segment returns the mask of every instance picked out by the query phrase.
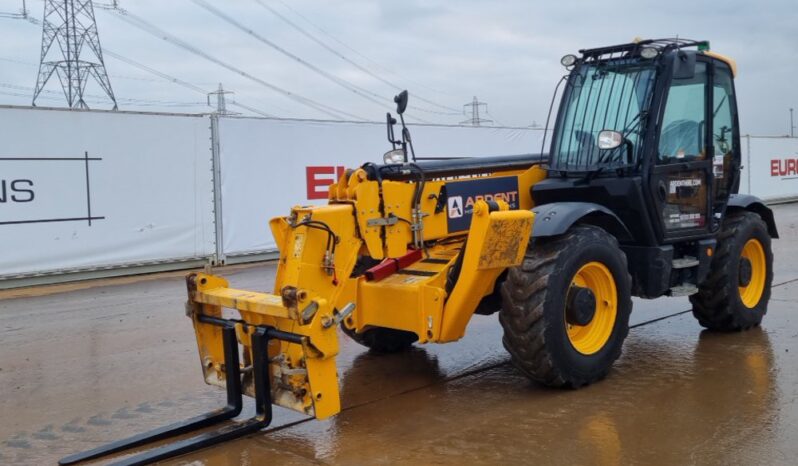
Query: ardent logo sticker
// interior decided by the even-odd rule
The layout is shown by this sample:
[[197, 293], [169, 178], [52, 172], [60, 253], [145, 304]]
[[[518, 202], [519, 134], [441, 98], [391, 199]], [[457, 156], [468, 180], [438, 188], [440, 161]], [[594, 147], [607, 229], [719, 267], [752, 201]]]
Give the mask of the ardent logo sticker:
[[463, 200], [461, 196], [453, 196], [448, 198], [448, 218], [459, 218], [463, 216]]
[[504, 201], [513, 209], [519, 209], [519, 198], [518, 179], [514, 176], [506, 177], [482, 178], [460, 181], [453, 181], [446, 184], [447, 196], [447, 225], [449, 233], [467, 230], [470, 226], [475, 203], [480, 200], [491, 201]]

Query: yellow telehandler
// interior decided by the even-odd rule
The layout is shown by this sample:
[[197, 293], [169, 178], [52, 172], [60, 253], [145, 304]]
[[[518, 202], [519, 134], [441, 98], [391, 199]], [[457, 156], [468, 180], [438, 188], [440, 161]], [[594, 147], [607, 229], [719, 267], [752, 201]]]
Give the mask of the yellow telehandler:
[[232, 289], [225, 279], [205, 273], [189, 274], [187, 312], [194, 325], [204, 381], [226, 388], [228, 403], [223, 409], [62, 459], [61, 464], [74, 464], [200, 429], [237, 416], [242, 411], [242, 393], [255, 398], [256, 417], [153, 449], [124, 460], [121, 464], [144, 464], [178, 455], [260, 430], [271, 423], [272, 403], [322, 420], [341, 411], [336, 369], [339, 330], [374, 352], [396, 352], [417, 344], [453, 342], [461, 338], [472, 315], [498, 312], [504, 331], [503, 343], [519, 370], [536, 381], [555, 387], [579, 387], [604, 378], [619, 355], [629, 327], [632, 298], [689, 295], [694, 314], [702, 326], [718, 330], [739, 330], [758, 325], [766, 312], [772, 278], [771, 238], [778, 238], [772, 212], [756, 197], [737, 194], [740, 178], [740, 139], [733, 79], [737, 70], [733, 60], [710, 51], [706, 41], [658, 39], [584, 50], [560, 60], [569, 73], [563, 78], [558, 111], [554, 121], [548, 154], [429, 160], [417, 158], [403, 116], [408, 100], [406, 91], [396, 97], [402, 137], [394, 136], [395, 118], [387, 114], [388, 139], [392, 147], [381, 164], [368, 163], [347, 171], [330, 189], [327, 205], [293, 207], [288, 216], [271, 219], [270, 227], [280, 251], [272, 294]]

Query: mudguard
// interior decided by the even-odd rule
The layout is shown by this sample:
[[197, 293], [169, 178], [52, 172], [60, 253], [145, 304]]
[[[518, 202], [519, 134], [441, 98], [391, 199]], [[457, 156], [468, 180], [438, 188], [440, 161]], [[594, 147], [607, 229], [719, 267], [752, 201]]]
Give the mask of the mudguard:
[[758, 214], [765, 222], [767, 226], [769, 235], [773, 238], [779, 238], [772, 210], [759, 198], [753, 195], [747, 194], [732, 194], [729, 199], [727, 206], [727, 211], [732, 212], [735, 210], [747, 210]]
[[628, 229], [616, 214], [607, 208], [598, 204], [586, 202], [556, 202], [537, 206], [531, 210], [535, 213], [532, 237], [549, 237], [563, 234], [574, 224], [580, 221], [603, 228], [620, 240], [631, 240], [632, 236]]

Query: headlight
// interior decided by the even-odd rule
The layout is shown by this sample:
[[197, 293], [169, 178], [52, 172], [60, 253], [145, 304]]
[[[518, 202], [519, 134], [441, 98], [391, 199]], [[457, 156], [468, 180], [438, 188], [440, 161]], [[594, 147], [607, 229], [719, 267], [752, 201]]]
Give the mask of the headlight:
[[385, 164], [401, 164], [406, 161], [405, 154], [403, 149], [395, 149], [390, 151], [389, 151], [384, 154], [383, 159]]
[[652, 47], [645, 47], [640, 50], [640, 56], [645, 59], [652, 59], [656, 57], [659, 53], [657, 49]]
[[571, 54], [570, 54], [563, 56], [561, 59], [561, 64], [566, 67], [568, 67], [572, 66], [576, 63], [577, 59], [576, 55]]

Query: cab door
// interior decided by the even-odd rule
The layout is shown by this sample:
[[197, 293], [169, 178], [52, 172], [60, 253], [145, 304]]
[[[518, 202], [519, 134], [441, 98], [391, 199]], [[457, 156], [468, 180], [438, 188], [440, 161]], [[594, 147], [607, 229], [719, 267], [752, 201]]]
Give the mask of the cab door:
[[713, 182], [713, 157], [709, 155], [712, 151], [710, 139], [711, 125], [710, 64], [698, 55], [692, 76], [673, 76], [668, 87], [660, 120], [658, 139], [649, 184], [656, 211], [657, 229], [663, 242], [708, 235], [711, 220], [710, 208]]
[[730, 194], [737, 193], [740, 181], [741, 153], [738, 118], [732, 71], [727, 64], [720, 61], [714, 61], [712, 79], [712, 116], [713, 174], [713, 220], [719, 228]]

